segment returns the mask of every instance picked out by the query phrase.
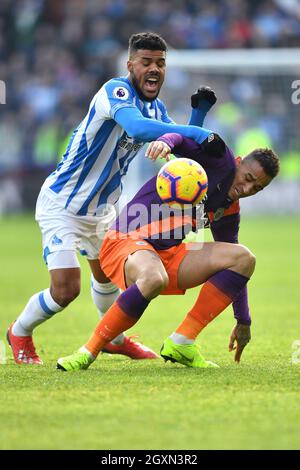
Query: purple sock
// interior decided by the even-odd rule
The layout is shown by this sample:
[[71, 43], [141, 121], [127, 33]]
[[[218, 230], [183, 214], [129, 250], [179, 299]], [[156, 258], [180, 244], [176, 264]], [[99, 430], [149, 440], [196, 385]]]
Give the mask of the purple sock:
[[141, 317], [144, 311], [148, 307], [149, 302], [141, 293], [136, 284], [133, 284], [128, 288], [120, 295], [116, 301], [120, 308], [128, 315], [132, 317], [139, 318]]
[[238, 273], [231, 270], [226, 269], [219, 272], [209, 278], [209, 282], [213, 284], [226, 295], [232, 299], [234, 308], [234, 315], [238, 322], [239, 323], [250, 325], [251, 323], [251, 318], [249, 313], [247, 293], [247, 289], [246, 285], [249, 279], [246, 277]]
[[214, 285], [226, 295], [234, 300], [239, 293], [245, 286], [250, 279], [238, 273], [228, 269], [216, 273], [207, 280]]

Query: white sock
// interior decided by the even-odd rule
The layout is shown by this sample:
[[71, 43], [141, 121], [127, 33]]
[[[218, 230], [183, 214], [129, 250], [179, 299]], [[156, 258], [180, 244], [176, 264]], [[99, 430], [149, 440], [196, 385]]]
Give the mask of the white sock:
[[[100, 318], [102, 318], [110, 307], [113, 304], [120, 294], [119, 288], [111, 282], [107, 283], [99, 283], [91, 274], [91, 293], [93, 301], [97, 308]], [[112, 342], [114, 344], [122, 344], [124, 340], [125, 335], [122, 333], [116, 337]]]
[[13, 335], [20, 336], [31, 336], [34, 328], [52, 317], [56, 313], [60, 311], [64, 308], [57, 304], [53, 299], [50, 293], [50, 289], [49, 288], [45, 290], [34, 295], [30, 298], [23, 311], [18, 318], [14, 324], [12, 330]]
[[175, 344], [183, 344], [181, 345], [188, 344], [193, 344], [195, 341], [191, 339], [190, 339], [183, 335], [175, 332], [171, 334], [170, 337]]
[[94, 361], [96, 359], [94, 355], [88, 351], [88, 350], [85, 346], [81, 346], [83, 347], [80, 347], [79, 351], [81, 352], [88, 353], [92, 361]]

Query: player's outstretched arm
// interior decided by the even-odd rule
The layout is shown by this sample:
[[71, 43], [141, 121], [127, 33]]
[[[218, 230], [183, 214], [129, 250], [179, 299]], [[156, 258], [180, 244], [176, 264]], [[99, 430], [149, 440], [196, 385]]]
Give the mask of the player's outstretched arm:
[[171, 153], [181, 156], [188, 155], [194, 150], [200, 149], [200, 146], [193, 140], [176, 133], [167, 133], [160, 137], [155, 141], [151, 142], [148, 147], [146, 152], [146, 156], [150, 159], [155, 160], [158, 158], [164, 158], [169, 162]]
[[207, 86], [203, 86], [198, 89], [191, 97], [191, 101], [192, 111], [189, 123], [190, 125], [194, 125], [202, 127], [206, 116], [207, 112], [213, 107], [217, 100], [216, 94], [215, 94], [214, 90]]
[[250, 325], [246, 325], [237, 323], [234, 327], [231, 333], [230, 338], [229, 344], [228, 348], [230, 353], [235, 349], [235, 355], [234, 360], [239, 363], [244, 349], [251, 339], [251, 332]]
[[156, 141], [158, 140], [151, 142], [148, 147], [145, 154], [148, 158], [154, 161], [158, 158], [163, 158], [167, 161], [170, 161], [171, 150], [170, 146], [166, 143], [162, 141]]
[[[235, 357], [235, 362], [240, 362], [240, 358], [244, 348], [251, 338], [250, 328], [251, 322], [251, 317], [249, 309], [248, 300], [247, 285], [240, 292], [233, 302], [234, 317], [237, 321], [236, 325], [233, 329], [230, 338], [229, 347], [229, 351], [236, 350]], [[240, 220], [239, 206], [236, 202], [236, 213], [227, 216], [223, 216], [219, 221], [210, 223], [211, 230], [215, 241], [224, 241], [230, 243], [238, 243], [238, 236]]]
[[161, 122], [153, 119], [145, 118], [139, 110], [135, 107], [124, 107], [115, 112], [114, 120], [126, 131], [128, 135], [142, 142], [150, 142], [157, 139], [157, 138], [166, 133], [177, 133], [190, 138], [201, 144], [213, 131], [200, 127], [185, 125], [178, 125], [170, 123]]

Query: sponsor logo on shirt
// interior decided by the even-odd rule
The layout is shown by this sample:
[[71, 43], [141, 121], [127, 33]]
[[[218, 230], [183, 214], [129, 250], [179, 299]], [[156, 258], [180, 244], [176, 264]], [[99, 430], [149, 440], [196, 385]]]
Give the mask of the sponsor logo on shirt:
[[119, 144], [118, 144], [120, 148], [122, 148], [127, 151], [135, 151], [135, 152], [142, 148], [144, 144], [142, 143], [138, 143], [134, 142], [132, 138], [126, 135], [125, 138], [120, 141]]

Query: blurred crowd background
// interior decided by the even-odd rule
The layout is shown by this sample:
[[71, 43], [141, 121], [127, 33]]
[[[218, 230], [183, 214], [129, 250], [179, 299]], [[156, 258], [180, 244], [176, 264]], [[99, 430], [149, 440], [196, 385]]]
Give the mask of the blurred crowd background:
[[[33, 207], [40, 186], [44, 178], [55, 166], [63, 154], [70, 134], [86, 114], [91, 98], [105, 81], [118, 74], [117, 64], [119, 55], [127, 48], [129, 36], [133, 33], [148, 30], [160, 33], [166, 40], [170, 50], [193, 49], [300, 48], [300, 0], [165, 0], [63, 0], [0, 0], [0, 80], [6, 83], [6, 104], [0, 104], [0, 213]], [[299, 108], [291, 103], [291, 82], [297, 75], [287, 73], [286, 77], [237, 77], [228, 75], [221, 81], [208, 75], [186, 75], [181, 71], [168, 77], [162, 97], [166, 101], [171, 117], [181, 123], [187, 122], [189, 103], [184, 95], [179, 99], [181, 88], [189, 95], [201, 84], [211, 84], [221, 97], [220, 104], [207, 123], [227, 138], [237, 153], [243, 153], [245, 145], [237, 139], [242, 130], [248, 131], [247, 140], [252, 143], [255, 136], [251, 131], [255, 130], [259, 142], [272, 145], [288, 164], [283, 166], [285, 174], [300, 177]], [[297, 71], [299, 77], [300, 64]]]

